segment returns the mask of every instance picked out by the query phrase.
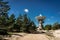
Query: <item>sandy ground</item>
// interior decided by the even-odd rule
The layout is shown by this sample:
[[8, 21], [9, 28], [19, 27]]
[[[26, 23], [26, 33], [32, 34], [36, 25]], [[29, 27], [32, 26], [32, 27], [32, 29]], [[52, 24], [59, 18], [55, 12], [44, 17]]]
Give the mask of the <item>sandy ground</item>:
[[11, 40], [49, 40], [49, 38], [44, 34], [24, 34], [23, 36], [19, 36], [15, 35], [12, 36]]
[[[47, 36], [46, 34], [28, 34], [24, 33], [20, 33], [17, 35], [11, 35], [13, 36], [9, 39], [12, 40], [60, 40], [60, 38], [58, 37], [55, 38]], [[22, 35], [22, 36], [21, 37], [21, 35]]]
[[25, 35], [23, 38], [22, 36], [20, 40], [47, 40], [49, 39], [45, 37], [47, 36], [43, 34], [29, 34]]
[[[56, 37], [57, 38], [50, 37], [45, 34], [30, 34], [20, 33], [20, 35], [12, 35], [11, 39], [9, 40], [60, 40], [59, 36], [58, 38]], [[24, 36], [21, 36], [22, 35]]]
[[[15, 33], [19, 35], [12, 35], [11, 40], [60, 40], [60, 30], [55, 30], [57, 31], [53, 32], [54, 37], [47, 36], [46, 34], [32, 34], [20, 33]], [[22, 36], [21, 37], [21, 35], [22, 35]]]

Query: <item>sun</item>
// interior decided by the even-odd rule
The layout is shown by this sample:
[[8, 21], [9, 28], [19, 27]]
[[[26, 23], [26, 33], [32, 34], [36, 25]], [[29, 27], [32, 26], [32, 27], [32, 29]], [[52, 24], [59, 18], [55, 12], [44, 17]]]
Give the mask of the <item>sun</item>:
[[30, 11], [28, 9], [24, 9], [24, 12], [28, 13]]

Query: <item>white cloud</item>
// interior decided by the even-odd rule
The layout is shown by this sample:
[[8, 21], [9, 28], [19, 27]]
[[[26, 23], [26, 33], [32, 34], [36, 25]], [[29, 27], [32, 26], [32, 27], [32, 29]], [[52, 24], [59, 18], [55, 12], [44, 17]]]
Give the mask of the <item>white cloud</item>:
[[42, 14], [38, 15], [41, 16], [42, 16]]
[[28, 13], [30, 11], [28, 9], [24, 9], [24, 12]]

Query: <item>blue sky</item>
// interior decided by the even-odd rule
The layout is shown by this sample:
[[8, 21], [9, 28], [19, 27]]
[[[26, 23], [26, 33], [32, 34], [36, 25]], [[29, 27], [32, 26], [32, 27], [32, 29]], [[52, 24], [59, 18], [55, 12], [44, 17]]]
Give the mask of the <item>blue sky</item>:
[[10, 8], [9, 14], [10, 16], [13, 12], [17, 18], [19, 14], [24, 14], [24, 9], [28, 9], [30, 11], [26, 14], [30, 17], [30, 19], [34, 21], [37, 26], [38, 24], [38, 23], [35, 17], [41, 14], [44, 16], [46, 16], [46, 19], [44, 21], [46, 22], [43, 24], [47, 25], [45, 24], [52, 24], [56, 22], [59, 22], [60, 24], [60, 0], [5, 0], [3, 1], [8, 1], [11, 9]]

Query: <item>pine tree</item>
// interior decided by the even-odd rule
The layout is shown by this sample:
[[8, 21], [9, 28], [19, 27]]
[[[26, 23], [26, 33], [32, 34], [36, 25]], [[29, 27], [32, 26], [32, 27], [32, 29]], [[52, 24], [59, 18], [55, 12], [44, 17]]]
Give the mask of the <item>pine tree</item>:
[[14, 24], [15, 20], [15, 16], [16, 15], [12, 14], [11, 15], [9, 18], [9, 22], [10, 24]]
[[[8, 27], [9, 25], [8, 30], [10, 31], [12, 31], [15, 24], [15, 21], [16, 19], [14, 14], [11, 14], [8, 21]], [[10, 29], [11, 30], [9, 30], [9, 29]]]
[[36, 27], [33, 21], [31, 21], [29, 17], [28, 18], [27, 14], [24, 14], [23, 18], [24, 16], [23, 27], [24, 32], [32, 33], [30, 32], [35, 31]]
[[22, 28], [23, 19], [21, 13], [16, 20], [16, 26], [17, 24], [16, 29], [18, 29], [18, 31], [22, 32], [23, 31]]
[[25, 15], [24, 13], [23, 17], [23, 21], [22, 28], [23, 26], [23, 31], [26, 32], [26, 29], [29, 23], [27, 22], [29, 21], [26, 13]]
[[5, 16], [7, 19], [8, 15], [9, 14], [7, 14], [10, 8], [8, 4], [8, 2], [3, 2], [3, 0], [1, 0], [0, 3], [0, 16]]
[[3, 0], [0, 0], [0, 27], [3, 28], [1, 27], [6, 27], [7, 25], [8, 16], [8, 12], [10, 8], [8, 4], [8, 2], [3, 2]]

